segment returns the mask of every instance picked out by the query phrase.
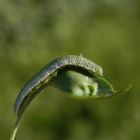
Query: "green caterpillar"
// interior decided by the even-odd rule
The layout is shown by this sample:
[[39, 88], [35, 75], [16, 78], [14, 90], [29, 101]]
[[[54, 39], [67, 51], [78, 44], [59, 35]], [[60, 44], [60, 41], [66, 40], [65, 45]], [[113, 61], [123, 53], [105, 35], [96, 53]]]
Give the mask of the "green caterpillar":
[[[63, 72], [66, 74], [65, 72], [68, 71], [74, 71], [80, 73], [84, 75], [93, 76], [97, 75], [102, 76], [103, 74], [102, 68], [98, 65], [89, 60], [90, 59], [85, 58], [82, 56], [81, 56], [70, 55], [59, 58], [57, 58], [51, 62], [46, 66], [31, 79], [23, 88], [19, 94], [19, 95], [17, 98], [15, 105], [15, 111], [18, 117], [24, 109], [25, 103], [27, 107], [27, 105], [31, 99], [50, 84], [52, 80], [55, 82], [53, 79], [54, 78], [56, 79], [57, 75], [59, 78], [59, 74], [60, 72], [60, 76]], [[60, 80], [59, 82], [61, 83]]]

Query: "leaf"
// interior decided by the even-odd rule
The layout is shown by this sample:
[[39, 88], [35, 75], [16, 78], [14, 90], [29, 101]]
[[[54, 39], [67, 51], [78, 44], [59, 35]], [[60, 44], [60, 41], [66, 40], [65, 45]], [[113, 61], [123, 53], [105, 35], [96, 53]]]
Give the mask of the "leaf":
[[84, 75], [74, 71], [64, 71], [63, 73], [59, 73], [57, 77], [54, 78], [50, 81], [52, 86], [53, 86], [59, 89], [68, 93], [69, 93], [70, 96], [76, 99], [90, 99], [103, 98], [111, 96], [117, 92], [113, 89], [113, 88], [111, 84], [101, 76], [98, 75], [94, 76], [91, 75], [89, 76]]
[[[71, 55], [59, 58], [58, 58], [54, 60], [51, 62], [40, 71], [24, 86], [19, 94], [15, 103], [15, 111], [17, 116], [17, 120], [15, 125], [15, 129], [12, 136], [11, 140], [14, 140], [15, 136], [16, 133], [18, 128], [19, 122], [23, 114], [27, 107], [36, 96], [49, 86], [52, 86], [57, 88], [63, 91], [64, 92], [68, 93], [69, 96], [75, 99], [98, 99], [103, 98], [101, 99], [112, 97], [120, 93], [114, 90], [113, 86], [103, 77], [103, 71], [101, 67], [90, 60], [82, 56], [78, 56]], [[121, 91], [121, 92], [125, 92], [125, 90]]]

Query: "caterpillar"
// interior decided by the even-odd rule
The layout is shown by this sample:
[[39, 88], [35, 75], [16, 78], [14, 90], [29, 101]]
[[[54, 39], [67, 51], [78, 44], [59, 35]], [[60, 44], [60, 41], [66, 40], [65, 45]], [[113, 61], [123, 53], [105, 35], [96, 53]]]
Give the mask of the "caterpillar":
[[[23, 101], [27, 103], [27, 101], [31, 96], [35, 96], [38, 92], [42, 90], [42, 86], [43, 84], [43, 89], [47, 85], [50, 79], [56, 76], [58, 72], [64, 69], [66, 69], [78, 71], [85, 71], [90, 74], [95, 74], [103, 76], [103, 71], [101, 67], [90, 60], [86, 58], [85, 59], [82, 55], [78, 56], [72, 55], [68, 55], [63, 57], [57, 58], [52, 61], [41, 70], [26, 84], [25, 85], [22, 89], [17, 98], [15, 105], [15, 111], [17, 115], [19, 110], [22, 105], [23, 107]], [[34, 92], [34, 94], [32, 95], [29, 94], [32, 93]]]

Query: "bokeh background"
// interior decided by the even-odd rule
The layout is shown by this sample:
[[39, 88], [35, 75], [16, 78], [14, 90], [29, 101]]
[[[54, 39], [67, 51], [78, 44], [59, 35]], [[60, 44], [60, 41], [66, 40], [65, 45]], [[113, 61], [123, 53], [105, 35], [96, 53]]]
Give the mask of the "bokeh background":
[[103, 67], [105, 77], [113, 84], [115, 89], [122, 89], [130, 83], [134, 86], [129, 92], [111, 99], [97, 101], [93, 100], [77, 101], [69, 98], [64, 94], [56, 89], [50, 87], [35, 99], [24, 115], [20, 128], [17, 135], [17, 140], [103, 140], [139, 140], [140, 138], [140, 79], [140, 0], [1, 0], [0, 3], [0, 139], [5, 140], [9, 139], [16, 118], [13, 109], [14, 102], [20, 90], [27, 81], [39, 70], [51, 60], [57, 57], [72, 54], [78, 55], [82, 54], [86, 57], [94, 61]]

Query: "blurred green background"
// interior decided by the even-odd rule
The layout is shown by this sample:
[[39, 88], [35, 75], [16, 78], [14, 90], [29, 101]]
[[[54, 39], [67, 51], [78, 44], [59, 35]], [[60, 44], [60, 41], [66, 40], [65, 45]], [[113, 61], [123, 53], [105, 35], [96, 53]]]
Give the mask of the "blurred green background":
[[0, 140], [8, 140], [16, 118], [13, 109], [14, 102], [20, 90], [27, 81], [39, 70], [51, 60], [57, 57], [72, 54], [78, 55], [82, 54], [86, 57], [92, 60], [103, 67], [105, 77], [113, 84], [115, 89], [123, 89], [127, 84], [132, 83], [133, 87], [127, 94], [106, 100], [93, 100], [77, 101], [69, 98], [64, 94], [56, 89], [50, 87], [35, 99], [24, 115], [20, 128], [17, 135], [17, 140], [103, 140], [140, 140], [140, 97], [139, 93], [140, 89], [139, 83], [140, 83], [140, 0], [2, 0], [0, 3]]

